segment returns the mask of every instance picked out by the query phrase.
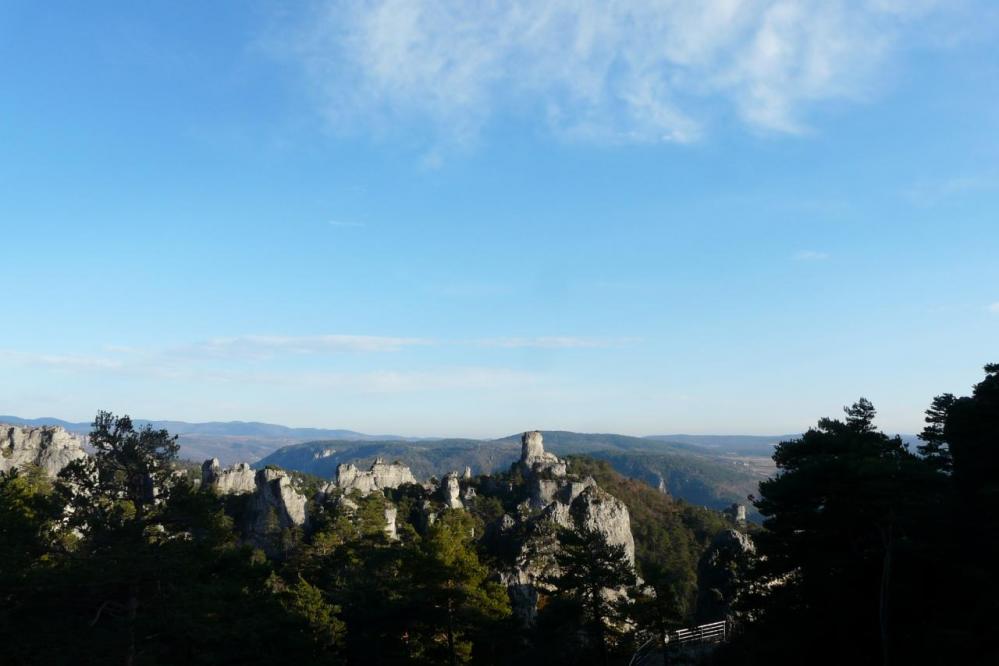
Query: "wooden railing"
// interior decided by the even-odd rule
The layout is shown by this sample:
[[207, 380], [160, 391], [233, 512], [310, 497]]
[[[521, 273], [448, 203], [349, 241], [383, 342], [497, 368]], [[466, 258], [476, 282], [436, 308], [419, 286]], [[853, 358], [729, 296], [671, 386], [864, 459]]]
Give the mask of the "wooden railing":
[[664, 663], [665, 653], [680, 649], [701, 645], [724, 642], [728, 637], [726, 620], [699, 625], [691, 628], [675, 630], [667, 634], [664, 642], [658, 637], [652, 637], [640, 646], [629, 662], [629, 666], [640, 666], [651, 663]]

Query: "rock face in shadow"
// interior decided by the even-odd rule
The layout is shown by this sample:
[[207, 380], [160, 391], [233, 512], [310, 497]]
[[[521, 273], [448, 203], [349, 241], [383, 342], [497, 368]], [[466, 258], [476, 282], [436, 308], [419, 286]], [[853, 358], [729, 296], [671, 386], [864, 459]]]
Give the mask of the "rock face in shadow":
[[246, 532], [250, 542], [271, 554], [281, 552], [283, 546], [282, 541], [285, 531], [305, 526], [307, 519], [306, 511], [307, 499], [295, 489], [291, 476], [282, 470], [264, 469], [256, 472], [255, 479], [255, 490], [250, 499], [247, 514]]
[[739, 619], [732, 609], [756, 552], [755, 545], [749, 536], [735, 529], [728, 529], [719, 533], [702, 556], [698, 564], [698, 583], [697, 616], [699, 621], [706, 622], [724, 619], [735, 621]]
[[336, 486], [346, 491], [357, 490], [365, 495], [376, 490], [393, 489], [408, 483], [416, 484], [416, 480], [409, 467], [400, 463], [386, 463], [377, 458], [368, 471], [360, 471], [354, 464], [342, 464], [337, 467]]
[[221, 494], [238, 494], [255, 492], [256, 487], [255, 474], [248, 463], [238, 463], [223, 471], [217, 458], [204, 461], [202, 468], [202, 487], [212, 489]]
[[27, 466], [34, 465], [44, 470], [49, 477], [54, 477], [67, 465], [72, 461], [86, 457], [82, 441], [59, 426], [16, 426], [0, 424], [0, 471], [8, 471], [15, 468], [22, 469]]

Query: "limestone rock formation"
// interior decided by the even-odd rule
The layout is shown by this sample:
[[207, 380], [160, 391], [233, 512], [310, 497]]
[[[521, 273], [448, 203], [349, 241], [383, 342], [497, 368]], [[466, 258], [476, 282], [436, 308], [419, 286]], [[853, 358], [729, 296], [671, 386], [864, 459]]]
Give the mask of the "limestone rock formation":
[[210, 488], [220, 494], [238, 494], [255, 492], [256, 487], [255, 473], [248, 463], [238, 463], [228, 468], [223, 470], [217, 458], [213, 458], [202, 463], [202, 488]]
[[522, 434], [522, 449], [519, 463], [525, 476], [537, 475], [547, 471], [552, 476], [565, 476], [567, 469], [566, 463], [553, 454], [544, 451], [542, 432], [536, 431], [529, 431]]
[[255, 490], [251, 498], [247, 514], [248, 520], [247, 531], [251, 542], [271, 553], [278, 551], [276, 545], [283, 530], [306, 525], [306, 498], [295, 489], [291, 476], [282, 470], [264, 469], [256, 472], [255, 479]]
[[630, 563], [635, 564], [635, 550], [634, 541], [630, 526], [630, 516], [627, 506], [622, 502], [594, 484], [585, 488], [573, 501], [569, 509], [577, 528], [602, 534], [609, 544], [623, 546]]
[[397, 488], [404, 484], [410, 483], [415, 484], [416, 480], [409, 467], [398, 462], [386, 463], [377, 458], [368, 471], [361, 471], [353, 464], [339, 464], [336, 471], [337, 476], [336, 483], [337, 487], [345, 491], [357, 490], [366, 495], [374, 491], [389, 488]]
[[397, 514], [397, 508], [393, 505], [387, 504], [384, 510], [384, 516], [386, 521], [385, 532], [388, 539], [393, 540], [397, 540], [398, 538], [396, 522]]
[[[544, 451], [542, 435], [537, 431], [523, 434], [521, 458], [516, 464], [526, 478], [528, 499], [518, 506], [518, 519], [505, 514], [496, 529], [501, 533], [510, 531], [518, 522], [532, 535], [521, 547], [513, 568], [502, 573], [501, 579], [507, 586], [514, 612], [522, 622], [531, 623], [535, 616], [539, 589], [546, 589], [546, 578], [558, 573], [553, 553], [558, 546], [554, 530], [544, 524], [575, 530], [596, 532], [604, 536], [609, 544], [621, 546], [633, 567], [635, 560], [635, 549], [628, 508], [624, 503], [598, 487], [593, 477], [580, 478], [570, 475], [566, 462]], [[608, 594], [621, 595], [624, 591], [608, 590]]]
[[441, 483], [441, 488], [440, 490], [445, 506], [452, 509], [460, 509], [464, 508], [463, 504], [460, 498], [461, 490], [457, 473], [451, 472], [445, 476]]
[[61, 427], [55, 426], [16, 426], [0, 424], [0, 471], [8, 471], [14, 468], [22, 468], [28, 465], [35, 465], [43, 469], [49, 477], [54, 477], [67, 465], [72, 461], [86, 457], [81, 440]]

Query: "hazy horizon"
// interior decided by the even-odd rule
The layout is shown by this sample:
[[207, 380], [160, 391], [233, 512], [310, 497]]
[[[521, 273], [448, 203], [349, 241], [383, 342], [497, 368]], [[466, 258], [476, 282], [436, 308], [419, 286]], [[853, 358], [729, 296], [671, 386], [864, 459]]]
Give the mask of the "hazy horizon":
[[986, 363], [999, 361], [999, 84], [999, 10], [985, 2], [915, 3], [704, 2], [688, 8], [594, 3], [483, 7], [400, 0], [356, 4], [319, 1], [291, 7], [262, 1], [201, 6], [94, 4], [51, 7], [15, 1], [0, 7], [0, 146], [1, 281], [9, 320], [0, 338], [0, 413], [87, 422], [98, 409], [191, 422], [240, 420], [415, 436], [500, 436], [530, 428], [629, 434], [760, 434], [800, 432], [864, 395], [879, 409], [879, 428], [915, 434], [934, 395], [967, 393]]

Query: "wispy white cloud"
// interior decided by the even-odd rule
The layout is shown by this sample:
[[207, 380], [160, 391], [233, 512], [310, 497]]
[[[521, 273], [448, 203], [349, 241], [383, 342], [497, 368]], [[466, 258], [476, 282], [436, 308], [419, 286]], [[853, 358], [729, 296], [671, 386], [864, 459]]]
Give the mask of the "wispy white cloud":
[[999, 314], [999, 301], [997, 301], [987, 306], [987, 310], [990, 312], [995, 314]]
[[985, 173], [974, 175], [961, 175], [930, 182], [922, 182], [911, 186], [903, 192], [903, 196], [914, 204], [922, 206], [929, 206], [950, 198], [980, 192], [986, 192], [999, 190], [999, 175], [992, 173]]
[[828, 254], [824, 252], [813, 250], [799, 250], [792, 255], [792, 259], [799, 262], [820, 261], [824, 260], [828, 258]]
[[557, 133], [587, 139], [636, 142], [687, 142], [699, 139], [710, 119], [734, 111], [749, 126], [767, 131], [798, 132], [804, 130], [807, 106], [829, 100], [863, 98], [873, 90], [879, 73], [901, 42], [916, 33], [911, 24], [946, 5], [934, 1], [846, 0], [704, 0], [697, 2], [562, 0], [483, 3], [437, 0], [371, 0], [363, 2], [327, 1], [276, 40], [280, 51], [302, 64], [317, 89], [332, 126], [378, 130], [428, 122], [453, 140], [473, 138], [494, 114], [515, 113], [544, 119]]
[[571, 349], [600, 348], [623, 346], [634, 342], [634, 339], [628, 338], [603, 339], [597, 338], [587, 338], [567, 336], [542, 336], [540, 337], [525, 337], [489, 338], [476, 340], [473, 344], [483, 347], [506, 348]]
[[361, 228], [366, 226], [366, 224], [362, 222], [353, 221], [345, 220], [329, 220], [328, 223], [329, 226], [337, 228]]
[[397, 352], [408, 347], [432, 344], [431, 340], [420, 338], [340, 334], [297, 336], [254, 335], [215, 338], [205, 342], [175, 350], [182, 353], [206, 354], [220, 356], [245, 357], [266, 357], [279, 353], [304, 355], [313, 354], [352, 352]]
[[96, 356], [57, 354], [32, 353], [10, 350], [0, 350], [0, 360], [4, 360], [22, 365], [36, 365], [70, 369], [116, 369], [122, 367], [122, 362], [116, 359]]

